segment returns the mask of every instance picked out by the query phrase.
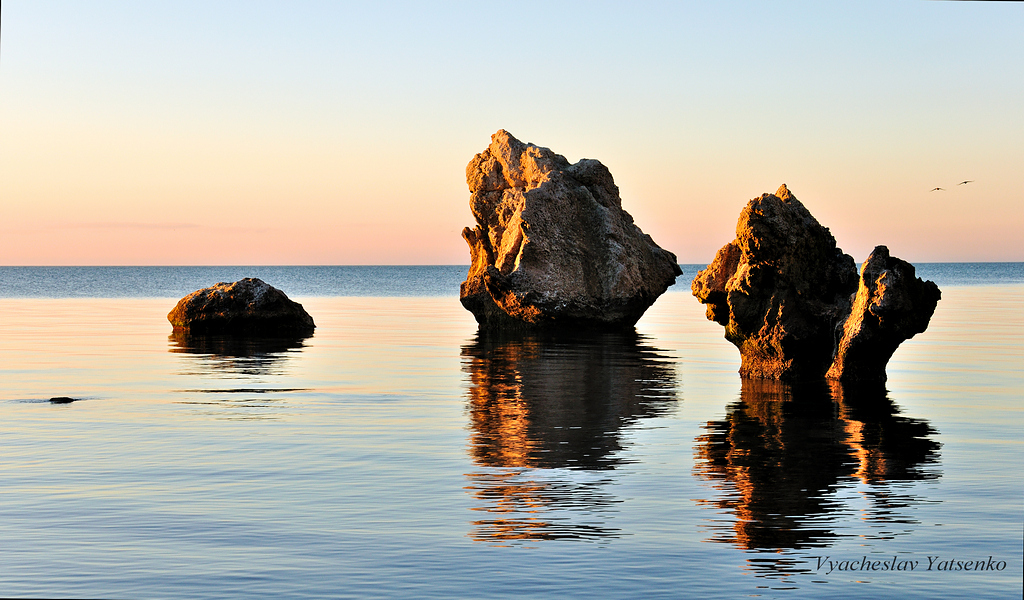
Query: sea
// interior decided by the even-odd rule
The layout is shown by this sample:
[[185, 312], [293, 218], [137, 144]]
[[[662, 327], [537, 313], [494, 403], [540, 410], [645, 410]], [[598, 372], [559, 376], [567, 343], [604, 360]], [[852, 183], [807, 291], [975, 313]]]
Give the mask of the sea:
[[[632, 333], [484, 336], [457, 297], [466, 266], [186, 267], [0, 267], [0, 598], [204, 599], [209, 598], [598, 599], [757, 598], [1022, 598], [1024, 521], [1024, 263], [917, 264], [918, 275], [937, 282], [943, 294], [928, 329], [902, 345], [890, 361], [885, 385], [853, 388], [822, 383], [797, 386], [739, 378], [739, 353], [689, 292], [689, 281], [703, 265], [682, 265], [685, 275], [647, 311]], [[187, 338], [173, 334], [166, 315], [181, 297], [203, 286], [257, 276], [301, 302], [318, 326], [311, 337], [261, 339]]]

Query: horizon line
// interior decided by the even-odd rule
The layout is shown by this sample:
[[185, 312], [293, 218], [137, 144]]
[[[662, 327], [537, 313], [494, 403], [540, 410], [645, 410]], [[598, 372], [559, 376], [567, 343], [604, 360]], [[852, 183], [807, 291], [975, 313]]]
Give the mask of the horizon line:
[[[450, 267], [469, 268], [472, 264], [405, 264], [390, 263], [368, 264], [362, 264], [144, 264], [140, 265], [124, 264], [89, 264], [75, 265], [71, 264], [49, 265], [6, 265], [0, 264], [0, 268], [274, 268], [289, 267], [302, 268], [335, 267], [355, 268], [364, 267]], [[1024, 264], [1024, 260], [989, 260], [987, 261], [921, 261], [910, 263], [914, 265], [940, 264]], [[682, 266], [691, 266], [710, 265], [712, 262], [677, 262]]]

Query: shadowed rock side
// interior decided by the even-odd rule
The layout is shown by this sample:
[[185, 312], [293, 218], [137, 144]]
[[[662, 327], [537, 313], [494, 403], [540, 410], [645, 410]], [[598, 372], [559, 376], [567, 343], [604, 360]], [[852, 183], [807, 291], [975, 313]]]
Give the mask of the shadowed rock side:
[[706, 434], [697, 437], [695, 475], [710, 482], [719, 497], [700, 502], [710, 508], [727, 511], [731, 518], [708, 520], [711, 540], [732, 543], [743, 549], [805, 548], [827, 546], [843, 533], [838, 523], [852, 511], [841, 488], [856, 485], [867, 486], [863, 497], [869, 501], [864, 518], [891, 525], [879, 529], [879, 539], [890, 539], [909, 518], [906, 510], [922, 500], [900, 494], [895, 482], [937, 478], [939, 443], [932, 439], [936, 431], [925, 421], [902, 416], [881, 384], [855, 386], [823, 381], [795, 386], [779, 381], [744, 379], [739, 401], [729, 406], [723, 419], [706, 423]]
[[490, 146], [467, 165], [467, 182], [471, 193], [470, 206], [478, 225], [462, 230], [470, 249], [472, 265], [461, 288], [461, 301], [484, 329], [522, 329], [555, 328], [568, 325], [608, 329], [631, 327], [681, 273], [674, 254], [659, 247], [633, 223], [632, 217], [622, 209], [619, 192], [608, 169], [597, 160], [584, 159], [574, 164], [548, 149], [521, 142], [502, 129], [493, 135]]
[[181, 299], [167, 317], [175, 329], [197, 334], [244, 334], [248, 335], [311, 334], [315, 327], [314, 321], [301, 305], [291, 300], [281, 291], [256, 278], [246, 278], [230, 284], [224, 282], [196, 291]]
[[[698, 273], [692, 284], [692, 293], [707, 306], [707, 317], [725, 327], [725, 337], [741, 350], [741, 376], [785, 380], [818, 379], [826, 376], [846, 380], [885, 380], [885, 365], [900, 342], [925, 329], [938, 299], [938, 287], [915, 278], [912, 265], [888, 256], [886, 248], [879, 246], [865, 265], [870, 281], [858, 277], [854, 260], [836, 247], [835, 239], [783, 185], [775, 194], [765, 194], [750, 201], [741, 214], [736, 227], [736, 239], [720, 249], [713, 263]], [[840, 340], [849, 337], [850, 349], [842, 353], [838, 368], [832, 363], [840, 354]], [[858, 319], [865, 324], [857, 325], [847, 319]]]
[[875, 380], [884, 381], [886, 364], [901, 343], [926, 329], [941, 295], [936, 283], [916, 278], [914, 266], [890, 255], [886, 246], [877, 246], [863, 265], [858, 289], [849, 318], [846, 320], [836, 356], [827, 374], [832, 379], [859, 381]]
[[797, 379], [823, 376], [830, 365], [836, 342], [836, 331], [849, 313], [851, 298], [858, 287], [854, 260], [836, 247], [835, 239], [783, 185], [775, 194], [765, 194], [750, 201], [741, 214], [736, 227], [736, 239], [722, 248], [711, 265], [698, 273], [692, 284], [693, 294], [706, 305], [708, 318], [725, 326], [727, 339], [739, 347], [742, 357], [741, 376], [771, 379]]

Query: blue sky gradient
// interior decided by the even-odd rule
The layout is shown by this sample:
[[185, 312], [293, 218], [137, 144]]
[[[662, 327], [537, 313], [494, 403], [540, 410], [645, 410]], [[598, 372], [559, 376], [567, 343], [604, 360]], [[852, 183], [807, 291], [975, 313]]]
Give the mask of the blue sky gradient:
[[464, 166], [499, 127], [575, 160], [595, 157], [609, 166], [638, 225], [685, 262], [707, 262], [733, 235], [735, 220], [748, 199], [786, 184], [859, 262], [875, 244], [887, 244], [895, 255], [914, 261], [1024, 260], [1024, 213], [1017, 205], [1024, 181], [1024, 2], [832, 2], [510, 3], [184, 2], [32, 2], [3, 2], [0, 63], [0, 264], [448, 264], [469, 262], [459, 231], [470, 224]]

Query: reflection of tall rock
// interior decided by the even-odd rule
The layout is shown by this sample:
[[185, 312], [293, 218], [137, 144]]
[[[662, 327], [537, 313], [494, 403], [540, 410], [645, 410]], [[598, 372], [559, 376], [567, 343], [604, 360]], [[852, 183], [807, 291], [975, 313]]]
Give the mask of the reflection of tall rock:
[[[900, 416], [881, 386], [854, 389], [834, 382], [831, 391], [823, 385], [795, 387], [772, 380], [744, 379], [740, 401], [730, 406], [725, 420], [708, 422], [706, 434], [698, 437], [696, 474], [710, 481], [724, 495], [706, 503], [733, 513], [734, 521], [729, 528], [714, 529], [712, 540], [731, 542], [743, 548], [803, 548], [823, 545], [838, 534], [826, 525], [840, 512], [848, 510], [834, 492], [844, 478], [883, 487], [887, 482], [934, 477], [938, 474], [921, 467], [937, 460], [938, 443], [927, 437], [935, 432], [925, 422]], [[880, 494], [874, 498], [878, 520], [900, 518], [890, 514], [899, 502]]]
[[[606, 521], [618, 501], [604, 487], [608, 480], [598, 476], [588, 476], [586, 471], [559, 472], [524, 469], [496, 469], [469, 474], [471, 481], [466, 488], [483, 505], [475, 510], [486, 513], [487, 517], [474, 520], [470, 536], [477, 541], [514, 544], [538, 540], [569, 539], [593, 540], [619, 536], [619, 530], [608, 525]], [[545, 478], [544, 473], [557, 473]]]
[[501, 336], [481, 332], [475, 342], [463, 348], [464, 368], [469, 374], [470, 453], [484, 471], [472, 475], [472, 492], [494, 518], [476, 521], [475, 538], [492, 540], [543, 539], [554, 537], [591, 538], [615, 534], [598, 516], [615, 503], [604, 489], [601, 472], [623, 462], [621, 430], [640, 419], [664, 414], [675, 405], [675, 373], [672, 364], [655, 349], [645, 345], [636, 333], [597, 333], [555, 338], [536, 334]]
[[510, 337], [481, 334], [474, 344], [462, 348], [471, 379], [470, 408], [473, 457], [482, 465], [508, 467], [575, 467], [593, 469], [611, 468], [622, 459], [614, 454], [622, 448], [618, 432], [640, 418], [661, 415], [675, 404], [675, 376], [673, 367], [654, 348], [643, 346], [636, 333], [596, 333], [555, 339], [526, 334]]
[[921, 466], [937, 463], [940, 444], [930, 438], [935, 432], [926, 421], [899, 416], [899, 409], [887, 395], [882, 385], [877, 383], [858, 384], [846, 384], [830, 381], [831, 394], [840, 409], [839, 418], [843, 421], [848, 443], [853, 450], [855, 471], [852, 475], [864, 483], [877, 483], [935, 478], [938, 474]]
[[863, 266], [859, 280], [853, 259], [837, 248], [835, 239], [783, 184], [775, 194], [765, 194], [748, 202], [737, 223], [736, 239], [720, 249], [713, 263], [698, 273], [692, 283], [692, 293], [707, 306], [707, 317], [725, 327], [725, 337], [739, 348], [742, 357], [741, 376], [785, 380], [811, 380], [826, 377], [847, 381], [885, 381], [885, 365], [900, 343], [926, 328], [940, 294], [935, 284], [917, 279], [910, 264], [890, 256], [884, 246], [877, 247]]
[[502, 129], [493, 135], [491, 144], [467, 165], [467, 182], [471, 191], [470, 207], [478, 225], [464, 229], [463, 235], [470, 247], [472, 265], [461, 288], [461, 301], [484, 329], [527, 329], [561, 327], [631, 328], [650, 305], [682, 274], [673, 254], [659, 247], [650, 236], [643, 233], [623, 207], [618, 190], [608, 169], [597, 160], [584, 159], [574, 164], [548, 149], [521, 142]]

